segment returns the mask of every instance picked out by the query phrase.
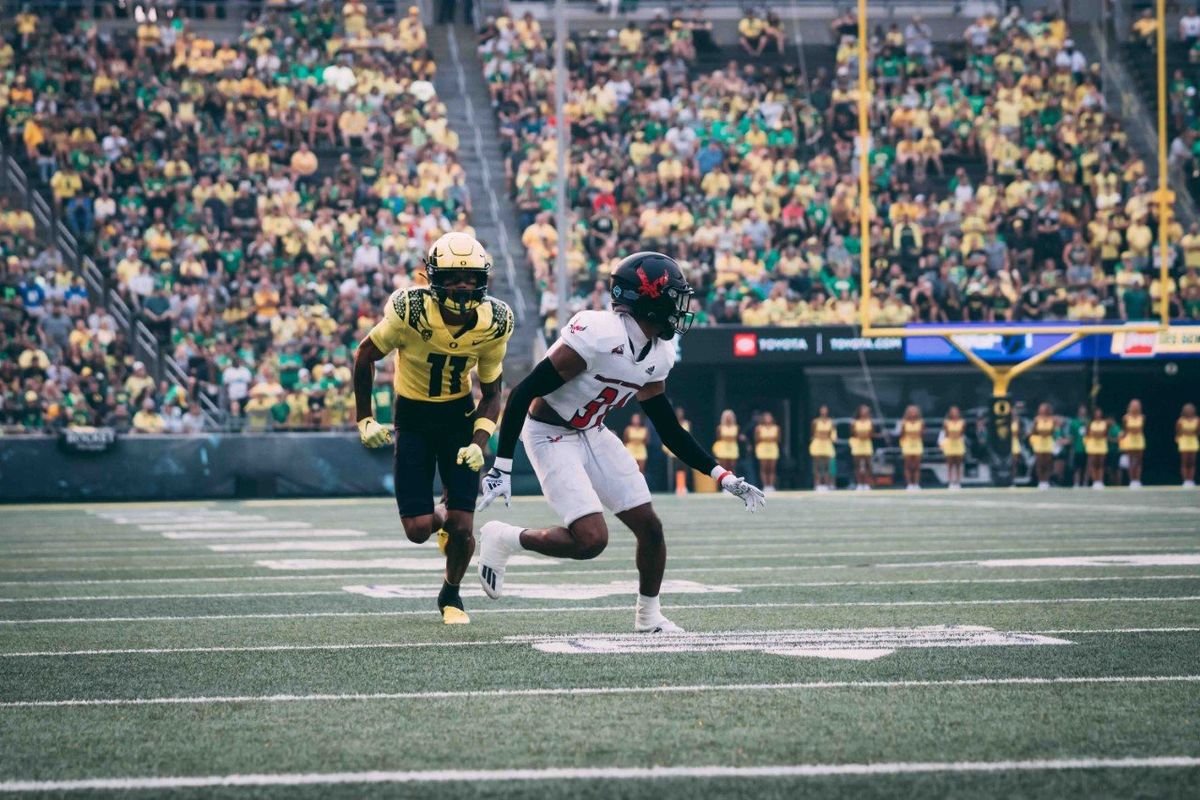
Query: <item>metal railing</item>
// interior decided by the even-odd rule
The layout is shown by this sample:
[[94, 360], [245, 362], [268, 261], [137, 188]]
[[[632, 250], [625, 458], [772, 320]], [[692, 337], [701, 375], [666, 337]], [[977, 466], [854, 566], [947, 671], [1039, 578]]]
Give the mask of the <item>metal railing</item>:
[[[134, 357], [152, 367], [155, 374], [186, 390], [188, 376], [175, 359], [162, 351], [157, 340], [120, 294], [109, 290], [103, 273], [90, 257], [82, 253], [77, 238], [55, 213], [42, 192], [32, 185], [20, 164], [4, 150], [4, 142], [0, 139], [0, 159], [3, 189], [33, 215], [38, 238], [54, 246], [72, 272], [83, 277], [94, 304], [108, 309], [131, 343]], [[217, 428], [220, 411], [208, 397], [197, 392], [196, 399], [200, 404], [206, 427]]]

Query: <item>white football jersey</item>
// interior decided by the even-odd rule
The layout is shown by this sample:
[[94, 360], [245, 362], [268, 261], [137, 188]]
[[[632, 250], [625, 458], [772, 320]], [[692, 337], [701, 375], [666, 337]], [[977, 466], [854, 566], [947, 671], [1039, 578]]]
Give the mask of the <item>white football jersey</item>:
[[665, 379], [675, 362], [675, 343], [652, 338], [643, 358], [637, 359], [647, 345], [646, 338], [634, 321], [625, 314], [612, 311], [582, 311], [574, 316], [562, 331], [559, 340], [554, 346], [569, 345], [587, 364], [586, 370], [543, 398], [572, 427], [581, 430], [602, 426], [608, 413], [627, 404], [644, 385]]

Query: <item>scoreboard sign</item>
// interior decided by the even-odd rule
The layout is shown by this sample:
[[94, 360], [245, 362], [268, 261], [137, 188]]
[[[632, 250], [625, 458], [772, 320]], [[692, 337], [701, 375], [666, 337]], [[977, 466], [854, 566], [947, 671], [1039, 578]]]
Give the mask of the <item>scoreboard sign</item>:
[[681, 362], [690, 364], [756, 363], [814, 365], [858, 364], [861, 357], [865, 357], [873, 364], [897, 364], [903, 362], [904, 347], [901, 338], [871, 338], [858, 336], [852, 327], [762, 328], [740, 328], [731, 325], [692, 329], [679, 343]]

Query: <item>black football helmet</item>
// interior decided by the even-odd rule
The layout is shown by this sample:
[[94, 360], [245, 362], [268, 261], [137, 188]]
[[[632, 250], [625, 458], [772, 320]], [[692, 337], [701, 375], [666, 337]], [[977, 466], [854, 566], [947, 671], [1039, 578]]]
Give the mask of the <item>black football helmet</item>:
[[626, 306], [634, 318], [656, 324], [659, 329], [659, 337], [668, 340], [687, 331], [691, 325], [694, 315], [688, 310], [694, 291], [685, 278], [679, 265], [673, 258], [659, 252], [643, 251], [624, 258], [613, 271], [611, 277], [611, 295], [614, 306]]

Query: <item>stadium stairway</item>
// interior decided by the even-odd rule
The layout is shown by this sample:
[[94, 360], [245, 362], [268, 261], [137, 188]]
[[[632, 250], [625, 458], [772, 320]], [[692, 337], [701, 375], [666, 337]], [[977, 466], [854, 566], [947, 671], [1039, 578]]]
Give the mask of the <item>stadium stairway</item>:
[[471, 221], [479, 239], [494, 257], [492, 292], [513, 308], [518, 326], [508, 348], [509, 383], [523, 375], [532, 367], [536, 340], [539, 336], [537, 310], [539, 297], [525, 258], [515, 208], [506, 189], [499, 135], [486, 86], [482, 79], [483, 65], [477, 54], [474, 30], [469, 25], [432, 25], [428, 29], [428, 44], [439, 68], [434, 82], [438, 95], [446, 105], [448, 121], [460, 139], [459, 160], [466, 172], [472, 205]]

